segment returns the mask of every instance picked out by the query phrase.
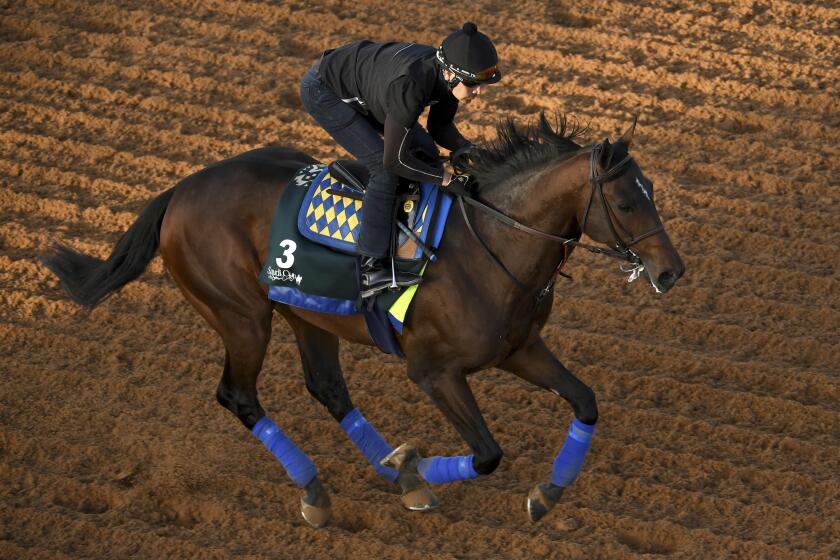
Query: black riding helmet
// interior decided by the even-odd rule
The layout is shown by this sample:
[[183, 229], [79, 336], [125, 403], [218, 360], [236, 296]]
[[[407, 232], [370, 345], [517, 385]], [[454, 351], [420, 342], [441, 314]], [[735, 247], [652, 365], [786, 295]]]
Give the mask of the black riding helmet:
[[456, 87], [459, 82], [463, 82], [469, 86], [480, 84], [490, 84], [498, 82], [501, 78], [501, 73], [498, 69], [498, 56], [492, 41], [484, 34], [478, 31], [476, 24], [472, 22], [466, 22], [461, 29], [452, 33], [446, 37], [438, 49], [436, 57], [442, 67], [449, 70], [455, 74], [455, 78], [448, 83], [450, 88]]

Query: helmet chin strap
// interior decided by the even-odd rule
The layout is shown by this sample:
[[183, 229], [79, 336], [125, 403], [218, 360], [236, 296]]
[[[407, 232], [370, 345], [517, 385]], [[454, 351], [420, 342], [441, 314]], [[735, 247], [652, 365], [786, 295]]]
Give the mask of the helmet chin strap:
[[[444, 67], [442, 67], [441, 70], [444, 80], [451, 91], [461, 83], [462, 79], [458, 75]], [[447, 80], [443, 74], [448, 71], [454, 76], [451, 79]]]

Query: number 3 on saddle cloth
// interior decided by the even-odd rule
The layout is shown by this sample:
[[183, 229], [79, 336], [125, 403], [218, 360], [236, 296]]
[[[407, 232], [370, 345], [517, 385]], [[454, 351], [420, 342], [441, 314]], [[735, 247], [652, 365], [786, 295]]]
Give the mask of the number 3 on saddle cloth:
[[[377, 295], [373, 307], [361, 304], [359, 281], [359, 258], [356, 244], [361, 216], [364, 210], [362, 202], [364, 183], [347, 172], [347, 167], [337, 162], [331, 165], [315, 164], [304, 167], [291, 179], [278, 203], [272, 223], [267, 260], [260, 275], [260, 282], [269, 285], [268, 299], [282, 303], [315, 311], [340, 315], [364, 314], [369, 333], [382, 352], [403, 356], [394, 338], [394, 329], [401, 334], [406, 313], [419, 285], [396, 291], [386, 290]], [[428, 248], [438, 248], [452, 200], [451, 194], [443, 193], [435, 184], [422, 184], [417, 195], [400, 202], [399, 214], [406, 219], [407, 225]], [[418, 246], [409, 240], [401, 245], [394, 263], [402, 269], [422, 274], [429, 260]]]

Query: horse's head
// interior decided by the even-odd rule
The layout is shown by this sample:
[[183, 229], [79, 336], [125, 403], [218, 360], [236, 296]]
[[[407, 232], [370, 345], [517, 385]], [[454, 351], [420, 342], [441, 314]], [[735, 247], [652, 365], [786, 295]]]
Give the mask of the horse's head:
[[663, 227], [655, 206], [653, 184], [644, 174], [629, 152], [635, 127], [635, 119], [627, 131], [613, 144], [607, 140], [593, 147], [590, 164], [589, 193], [583, 199], [579, 214], [584, 232], [595, 241], [605, 244], [626, 255], [631, 262], [631, 282], [644, 270], [656, 292], [663, 293], [670, 289], [684, 272], [684, 265]]

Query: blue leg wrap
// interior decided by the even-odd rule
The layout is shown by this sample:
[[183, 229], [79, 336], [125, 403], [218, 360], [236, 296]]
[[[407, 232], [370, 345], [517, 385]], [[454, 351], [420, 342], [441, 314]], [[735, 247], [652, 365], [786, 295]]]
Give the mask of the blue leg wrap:
[[275, 423], [265, 415], [255, 425], [252, 432], [280, 462], [291, 479], [300, 487], [305, 487], [316, 475], [316, 466], [283, 432]]
[[420, 459], [418, 469], [421, 476], [428, 482], [432, 484], [439, 484], [476, 478], [480, 474], [473, 468], [473, 455], [467, 456], [443, 457], [438, 456]]
[[399, 474], [397, 470], [382, 466], [379, 462], [393, 450], [376, 430], [366, 419], [356, 407], [340, 422], [341, 428], [345, 431], [351, 440], [359, 449], [367, 460], [374, 468], [379, 475], [391, 482], [395, 482]]
[[554, 462], [551, 482], [556, 485], [566, 487], [572, 484], [578, 475], [581, 469], [590, 446], [591, 439], [595, 430], [595, 426], [584, 424], [575, 417], [569, 428], [567, 437]]

